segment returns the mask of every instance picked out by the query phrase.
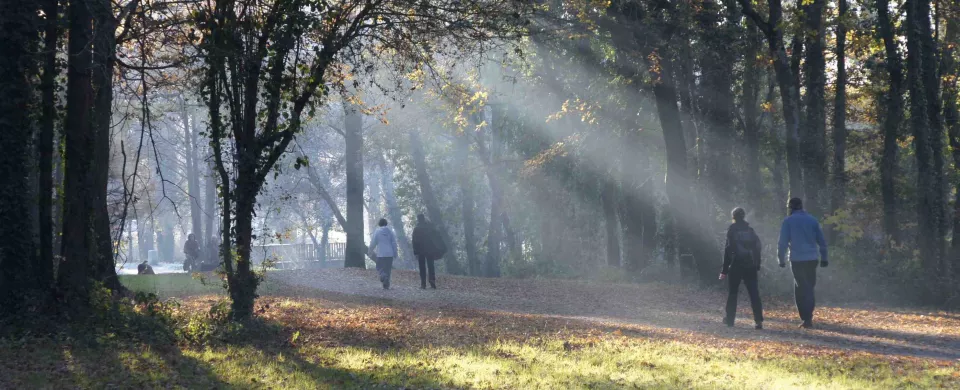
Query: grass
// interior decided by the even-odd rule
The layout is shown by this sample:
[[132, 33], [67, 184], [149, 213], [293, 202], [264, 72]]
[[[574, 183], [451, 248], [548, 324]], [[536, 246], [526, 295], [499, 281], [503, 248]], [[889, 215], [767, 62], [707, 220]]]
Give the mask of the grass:
[[[223, 296], [209, 295], [181, 299], [172, 316], [187, 320], [175, 322], [174, 329], [87, 328], [42, 336], [0, 338], [0, 388], [399, 388], [514, 388], [518, 389], [593, 388], [774, 389], [807, 388], [843, 389], [960, 388], [960, 368], [957, 363], [836, 350], [824, 350], [752, 341], [714, 342], [693, 336], [662, 337], [653, 331], [635, 327], [604, 325], [544, 316], [470, 310], [392, 306], [386, 302], [352, 300], [332, 294], [309, 294], [273, 284], [271, 295], [258, 301], [259, 318], [239, 328], [224, 328], [198, 340], [182, 336], [202, 324], [218, 325], [207, 310]], [[124, 281], [132, 289], [149, 288], [166, 295], [181, 295], [182, 288], [195, 288], [191, 279], [163, 276], [171, 280], [137, 284], [126, 277]]]

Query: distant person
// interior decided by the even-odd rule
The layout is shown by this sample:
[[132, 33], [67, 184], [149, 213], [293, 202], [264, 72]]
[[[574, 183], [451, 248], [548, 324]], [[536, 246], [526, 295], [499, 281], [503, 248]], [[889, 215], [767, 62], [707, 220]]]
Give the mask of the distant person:
[[198, 269], [200, 264], [200, 244], [195, 240], [195, 236], [192, 233], [188, 235], [188, 240], [185, 242], [183, 251], [186, 255], [186, 259], [184, 263], [184, 270], [188, 272], [195, 269]]
[[795, 282], [795, 298], [798, 311], [802, 322], [800, 327], [808, 329], [813, 327], [813, 314], [815, 307], [815, 300], [814, 289], [816, 282], [816, 270], [818, 263], [822, 267], [828, 267], [828, 254], [827, 245], [820, 225], [816, 219], [803, 210], [802, 200], [798, 198], [791, 198], [788, 203], [790, 215], [783, 221], [779, 237], [778, 256], [780, 268], [786, 266], [787, 249], [789, 248], [789, 258]]
[[761, 267], [761, 257], [762, 247], [758, 236], [745, 220], [745, 212], [743, 208], [737, 207], [732, 212], [733, 223], [728, 228], [721, 272], [719, 278], [729, 280], [729, 290], [726, 305], [726, 314], [723, 321], [726, 325], [732, 327], [735, 323], [738, 294], [741, 281], [745, 285], [749, 295], [753, 312], [755, 324], [755, 329], [762, 329], [763, 316], [758, 284], [758, 273]]
[[421, 288], [425, 290], [428, 274], [431, 288], [436, 289], [435, 264], [435, 260], [440, 259], [446, 252], [447, 248], [442, 238], [432, 224], [427, 220], [423, 214], [418, 214], [417, 219], [418, 223], [413, 232], [412, 239], [413, 253], [417, 257], [421, 282]]
[[151, 265], [149, 265], [148, 261], [144, 260], [141, 264], [138, 265], [138, 275], [154, 275], [155, 273]]
[[369, 249], [376, 258], [376, 268], [384, 289], [389, 289], [393, 261], [398, 255], [398, 246], [396, 236], [392, 229], [388, 227], [388, 223], [386, 219], [379, 219], [378, 226], [371, 239]]

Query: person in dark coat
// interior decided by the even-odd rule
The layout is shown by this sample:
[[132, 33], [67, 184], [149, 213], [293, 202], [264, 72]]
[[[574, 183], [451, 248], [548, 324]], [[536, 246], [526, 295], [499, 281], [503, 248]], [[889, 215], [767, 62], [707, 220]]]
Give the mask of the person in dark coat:
[[183, 251], [186, 256], [186, 259], [184, 263], [184, 270], [189, 272], [191, 270], [199, 269], [200, 261], [200, 244], [195, 240], [195, 236], [192, 233], [188, 235], [188, 240], [185, 242]]
[[429, 275], [429, 281], [431, 288], [436, 289], [435, 264], [435, 260], [442, 258], [446, 251], [446, 246], [435, 227], [427, 220], [423, 214], [418, 214], [417, 219], [418, 223], [413, 232], [412, 237], [413, 254], [417, 257], [422, 289], [426, 289], [426, 284]]
[[140, 264], [138, 266], [138, 275], [154, 275], [155, 273], [152, 267], [147, 263], [149, 262], [145, 260]]
[[724, 252], [722, 270], [719, 276], [720, 280], [728, 280], [729, 288], [725, 311], [726, 313], [723, 322], [730, 327], [734, 326], [739, 288], [741, 280], [746, 287], [750, 298], [756, 329], [762, 329], [763, 316], [758, 284], [758, 273], [761, 268], [760, 263], [762, 248], [759, 238], [754, 231], [745, 220], [745, 212], [743, 208], [737, 207], [732, 212], [733, 223], [728, 229]]

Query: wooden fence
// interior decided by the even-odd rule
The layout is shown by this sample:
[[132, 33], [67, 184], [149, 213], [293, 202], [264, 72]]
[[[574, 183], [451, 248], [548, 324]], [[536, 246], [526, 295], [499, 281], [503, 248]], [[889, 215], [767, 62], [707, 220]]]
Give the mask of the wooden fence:
[[302, 244], [278, 244], [258, 245], [252, 246], [251, 259], [255, 265], [260, 265], [268, 259], [273, 262], [274, 269], [310, 269], [343, 267], [346, 243], [329, 243], [326, 248], [310, 243]]

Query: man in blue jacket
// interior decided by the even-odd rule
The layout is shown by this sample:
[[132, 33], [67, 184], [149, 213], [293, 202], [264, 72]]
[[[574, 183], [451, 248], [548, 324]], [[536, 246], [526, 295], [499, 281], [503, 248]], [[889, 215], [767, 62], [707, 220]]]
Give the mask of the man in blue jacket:
[[815, 304], [814, 288], [816, 283], [816, 269], [819, 261], [820, 267], [828, 267], [827, 245], [820, 225], [815, 218], [803, 210], [802, 200], [798, 198], [791, 198], [789, 202], [790, 215], [783, 221], [779, 237], [778, 256], [780, 267], [785, 267], [787, 250], [789, 248], [791, 266], [795, 281], [795, 298], [799, 315], [802, 321], [801, 328], [809, 329], [813, 327], [812, 321]]

